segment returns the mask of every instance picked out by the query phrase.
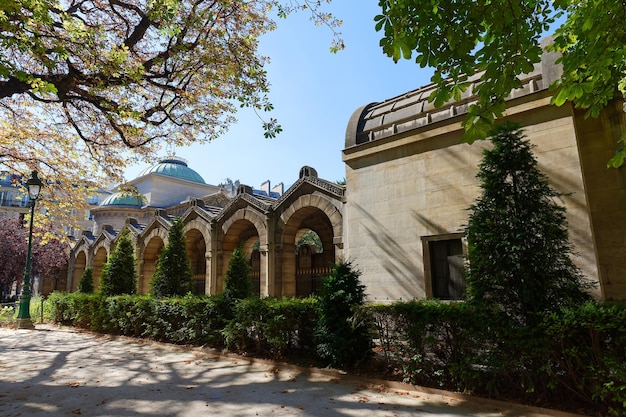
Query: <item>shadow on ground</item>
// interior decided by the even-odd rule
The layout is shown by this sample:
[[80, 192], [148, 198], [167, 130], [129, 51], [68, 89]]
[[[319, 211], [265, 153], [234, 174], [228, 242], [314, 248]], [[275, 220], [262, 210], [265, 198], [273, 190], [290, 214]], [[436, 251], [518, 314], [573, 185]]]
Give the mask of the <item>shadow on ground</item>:
[[196, 416], [395, 416], [527, 416], [549, 415], [492, 403], [475, 403], [466, 399], [411, 390], [400, 390], [355, 380], [344, 380], [339, 375], [328, 372], [310, 372], [306, 369], [249, 360], [239, 357], [222, 357], [210, 351], [74, 331], [47, 326], [44, 330], [19, 330], [0, 328], [0, 416], [19, 416]]

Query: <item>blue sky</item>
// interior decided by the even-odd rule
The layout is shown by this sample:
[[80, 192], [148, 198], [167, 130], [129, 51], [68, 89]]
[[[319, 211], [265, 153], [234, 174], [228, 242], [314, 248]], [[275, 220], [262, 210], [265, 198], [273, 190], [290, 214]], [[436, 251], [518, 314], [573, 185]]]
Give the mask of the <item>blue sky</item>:
[[[342, 180], [345, 176], [345, 168], [341, 158], [347, 123], [353, 112], [362, 105], [391, 98], [429, 83], [433, 71], [421, 68], [412, 61], [406, 60], [397, 64], [383, 54], [379, 45], [381, 34], [375, 31], [373, 18], [379, 11], [377, 0], [335, 0], [326, 8], [344, 22], [340, 29], [347, 48], [336, 54], [328, 52], [333, 35], [329, 29], [315, 26], [304, 11], [278, 21], [278, 29], [261, 38], [261, 53], [272, 58], [267, 68], [271, 87], [270, 98], [275, 107], [273, 111], [262, 116], [277, 118], [284, 131], [273, 139], [264, 139], [261, 120], [251, 111], [243, 109], [237, 114], [238, 122], [230, 128], [228, 133], [208, 144], [175, 149], [176, 155], [182, 158], [210, 184], [218, 184], [228, 177], [256, 188], [269, 179], [272, 186], [282, 182], [288, 187], [298, 179], [299, 169], [305, 165], [314, 166], [320, 177], [331, 181]], [[147, 165], [139, 165], [126, 170], [127, 179], [133, 179]]]

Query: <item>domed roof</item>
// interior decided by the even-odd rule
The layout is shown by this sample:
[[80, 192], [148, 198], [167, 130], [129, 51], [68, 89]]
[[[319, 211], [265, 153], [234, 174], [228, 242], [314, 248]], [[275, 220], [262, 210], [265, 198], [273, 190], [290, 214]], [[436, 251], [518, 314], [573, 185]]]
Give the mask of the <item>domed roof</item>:
[[117, 192], [107, 197], [101, 204], [101, 206], [115, 206], [134, 207], [141, 208], [144, 204], [141, 196], [131, 194], [127, 192]]
[[195, 171], [189, 167], [185, 161], [179, 158], [169, 157], [162, 160], [159, 163], [144, 170], [138, 175], [141, 177], [153, 173], [194, 182], [202, 184], [206, 184], [203, 178]]

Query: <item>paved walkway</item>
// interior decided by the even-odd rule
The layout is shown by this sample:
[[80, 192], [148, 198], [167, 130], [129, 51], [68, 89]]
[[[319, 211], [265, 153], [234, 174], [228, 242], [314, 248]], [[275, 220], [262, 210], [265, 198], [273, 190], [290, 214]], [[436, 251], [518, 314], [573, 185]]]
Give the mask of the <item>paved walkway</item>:
[[315, 371], [232, 356], [223, 356], [198, 348], [193, 349], [127, 338], [103, 336], [44, 325], [37, 325], [38, 330], [20, 330], [0, 328], [0, 417], [73, 416], [182, 416], [186, 417], [207, 416], [239, 417], [254, 416], [357, 416], [361, 417], [460, 416], [492, 417], [499, 416], [572, 416], [566, 413], [530, 409], [510, 404], [478, 400], [439, 391], [418, 390], [408, 385], [393, 383], [386, 386], [377, 383], [343, 377], [333, 372]]

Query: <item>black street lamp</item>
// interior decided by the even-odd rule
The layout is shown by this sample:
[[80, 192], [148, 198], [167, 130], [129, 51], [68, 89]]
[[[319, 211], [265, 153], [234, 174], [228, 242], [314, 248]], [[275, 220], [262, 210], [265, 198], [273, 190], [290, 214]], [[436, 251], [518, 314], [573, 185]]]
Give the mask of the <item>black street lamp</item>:
[[39, 196], [43, 183], [38, 177], [38, 171], [32, 171], [31, 177], [27, 180], [26, 185], [28, 191], [31, 210], [30, 223], [28, 239], [28, 247], [24, 277], [24, 281], [19, 303], [19, 309], [17, 319], [17, 327], [23, 329], [34, 329], [30, 314], [31, 284], [30, 280], [31, 262], [32, 237], [33, 231], [33, 221], [36, 202]]

